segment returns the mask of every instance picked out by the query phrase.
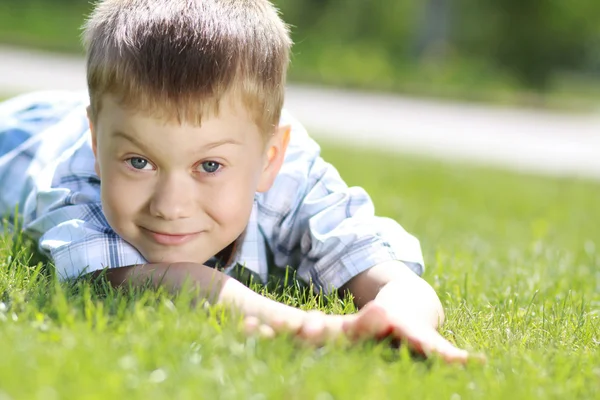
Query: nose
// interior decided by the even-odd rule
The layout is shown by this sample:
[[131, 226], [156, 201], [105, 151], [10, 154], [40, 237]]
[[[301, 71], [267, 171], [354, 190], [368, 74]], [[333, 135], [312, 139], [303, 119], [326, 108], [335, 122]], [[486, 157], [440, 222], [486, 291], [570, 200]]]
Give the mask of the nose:
[[149, 205], [151, 215], [165, 220], [175, 220], [192, 217], [194, 202], [193, 189], [194, 185], [190, 184], [189, 177], [179, 176], [172, 174], [163, 176], [159, 179]]

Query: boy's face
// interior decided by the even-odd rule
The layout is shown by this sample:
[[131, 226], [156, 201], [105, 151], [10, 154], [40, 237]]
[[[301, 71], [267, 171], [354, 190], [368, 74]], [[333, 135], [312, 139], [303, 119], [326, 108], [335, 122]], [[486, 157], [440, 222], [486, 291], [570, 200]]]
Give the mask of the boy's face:
[[96, 159], [96, 170], [101, 180], [101, 193], [104, 214], [112, 228], [125, 240], [134, 246], [151, 263], [195, 262], [204, 263], [235, 240], [244, 231], [250, 216], [255, 193], [269, 189], [282, 163], [289, 136], [289, 127], [278, 128], [271, 137], [265, 139], [249, 114], [241, 105], [237, 106], [227, 98], [223, 99], [218, 116], [205, 118], [200, 127], [163, 121], [122, 107], [109, 95], [102, 98], [102, 109], [96, 119], [96, 125], [91, 124], [93, 148]]

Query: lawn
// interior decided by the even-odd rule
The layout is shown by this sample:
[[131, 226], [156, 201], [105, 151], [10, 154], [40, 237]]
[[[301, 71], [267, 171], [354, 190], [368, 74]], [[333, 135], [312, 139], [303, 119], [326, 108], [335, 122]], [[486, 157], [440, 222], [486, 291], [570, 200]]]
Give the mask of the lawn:
[[[449, 366], [438, 360], [412, 360], [405, 350], [391, 350], [384, 344], [369, 343], [351, 348], [336, 343], [319, 349], [302, 348], [284, 337], [273, 340], [246, 338], [238, 331], [238, 321], [215, 307], [206, 312], [191, 309], [185, 296], [174, 298], [158, 292], [120, 294], [85, 282], [69, 286], [56, 284], [42, 269], [23, 265], [30, 252], [6, 235], [0, 249], [0, 399], [124, 398], [231, 399], [472, 399], [590, 399], [600, 394], [599, 310], [600, 306], [600, 184], [592, 182], [537, 177], [395, 155], [324, 145], [324, 157], [335, 165], [349, 184], [364, 186], [373, 196], [379, 214], [393, 217], [421, 239], [427, 265], [425, 277], [439, 293], [448, 315], [442, 334], [463, 347], [487, 354], [487, 365]], [[301, 301], [302, 308], [320, 307], [326, 311], [349, 309], [348, 300], [307, 297]], [[289, 296], [272, 294], [293, 302]]]

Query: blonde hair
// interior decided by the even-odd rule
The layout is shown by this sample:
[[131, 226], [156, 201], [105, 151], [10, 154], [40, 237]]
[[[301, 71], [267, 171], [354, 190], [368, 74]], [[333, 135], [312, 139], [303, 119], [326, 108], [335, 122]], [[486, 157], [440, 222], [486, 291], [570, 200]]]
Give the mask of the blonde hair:
[[83, 37], [87, 52], [87, 78], [93, 119], [100, 112], [102, 95], [109, 94], [114, 95], [123, 106], [166, 118], [200, 125], [203, 117], [219, 111], [219, 104], [226, 94], [231, 94], [249, 110], [259, 128], [265, 132], [272, 131], [278, 124], [283, 103], [285, 82], [291, 44], [288, 28], [280, 18], [276, 9], [268, 0], [102, 0], [97, 5], [84, 26]]

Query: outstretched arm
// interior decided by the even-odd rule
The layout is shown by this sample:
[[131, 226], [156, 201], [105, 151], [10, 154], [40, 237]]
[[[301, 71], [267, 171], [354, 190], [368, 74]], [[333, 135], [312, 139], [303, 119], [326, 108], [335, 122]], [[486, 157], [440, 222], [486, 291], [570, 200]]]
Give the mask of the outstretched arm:
[[236, 280], [214, 269], [196, 263], [150, 264], [110, 269], [106, 275], [112, 285], [118, 286], [126, 284], [145, 285], [149, 282], [156, 286], [162, 286], [174, 292], [181, 290], [187, 280], [199, 291], [200, 298], [206, 299], [213, 304], [222, 304], [240, 312], [245, 318], [246, 328], [249, 333], [257, 332], [268, 337], [283, 333], [288, 333], [310, 343], [321, 344], [329, 339], [342, 336], [355, 340], [389, 337], [403, 340], [414, 350], [426, 355], [437, 354], [449, 362], [465, 362], [470, 357], [466, 351], [458, 349], [440, 335], [436, 329], [443, 316], [440, 303], [432, 288], [413, 273], [409, 271], [414, 277], [398, 271], [405, 267], [390, 262], [376, 266], [352, 279], [347, 286], [354, 294], [361, 309], [357, 314], [340, 316], [336, 315], [326, 315], [320, 312], [306, 312], [269, 299], [256, 293]]
[[197, 263], [175, 263], [171, 264], [148, 264], [117, 268], [106, 270], [106, 277], [113, 286], [131, 285], [136, 286], [145, 286], [149, 282], [156, 287], [161, 286], [173, 292], [179, 292], [184, 286], [186, 282], [192, 283], [192, 289], [198, 291], [198, 298], [208, 300], [210, 304], [221, 304], [235, 311], [240, 312], [245, 319], [245, 326], [247, 333], [258, 333], [267, 337], [271, 337], [277, 334], [290, 334], [305, 342], [316, 344], [321, 344], [326, 339], [342, 335], [344, 318], [340, 316], [327, 315], [317, 311], [304, 311], [272, 300], [258, 294], [236, 280], [215, 269]]
[[260, 295], [236, 280], [217, 270], [201, 264], [186, 262], [179, 263], [165, 263], [147, 264], [117, 268], [106, 270], [106, 277], [113, 286], [122, 286], [126, 285], [141, 286], [145, 285], [149, 282], [156, 287], [161, 286], [174, 293], [179, 292], [187, 281], [192, 284], [192, 290], [197, 290], [199, 299], [205, 299], [211, 304], [222, 304], [238, 311], [244, 316], [248, 317], [252, 316], [273, 323], [280, 323], [288, 325], [292, 328], [301, 324], [305, 314], [302, 310], [279, 303]]

